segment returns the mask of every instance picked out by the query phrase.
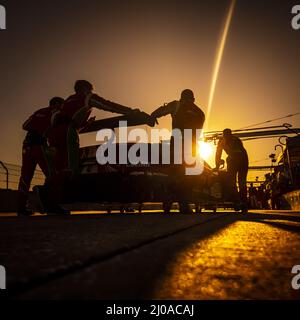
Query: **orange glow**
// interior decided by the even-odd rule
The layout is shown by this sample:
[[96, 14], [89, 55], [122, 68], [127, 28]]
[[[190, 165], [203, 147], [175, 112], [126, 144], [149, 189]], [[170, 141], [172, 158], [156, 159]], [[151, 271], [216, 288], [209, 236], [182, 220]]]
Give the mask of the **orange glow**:
[[199, 149], [198, 147], [199, 154], [203, 160], [207, 161], [210, 160], [213, 154], [213, 148], [211, 144], [206, 142], [200, 141], [201, 142], [198, 142]]
[[[195, 242], [176, 255], [172, 261], [166, 266], [166, 270], [155, 289], [154, 299], [186, 300], [235, 299], [263, 299], [267, 296], [281, 298], [292, 298], [294, 293], [290, 285], [290, 275], [280, 271], [285, 269], [287, 265], [293, 265], [294, 255], [287, 255], [285, 259], [281, 258], [278, 252], [292, 252], [294, 244], [300, 239], [299, 234], [289, 232], [283, 229], [274, 227], [267, 224], [277, 221], [270, 216], [266, 223], [261, 220], [253, 222], [237, 221], [207, 238]], [[274, 294], [273, 280], [280, 281], [281, 289]], [[290, 222], [286, 220], [279, 220], [282, 226]], [[275, 264], [278, 271], [271, 269]], [[258, 275], [262, 281], [258, 283]], [[270, 264], [270, 269], [265, 267]], [[275, 242], [274, 239], [282, 239]]]

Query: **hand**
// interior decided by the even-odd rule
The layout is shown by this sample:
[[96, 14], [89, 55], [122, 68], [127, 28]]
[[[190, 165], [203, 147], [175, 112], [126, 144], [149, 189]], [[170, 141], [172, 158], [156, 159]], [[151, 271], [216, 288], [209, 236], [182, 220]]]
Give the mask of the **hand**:
[[157, 118], [152, 116], [150, 116], [149, 119], [148, 124], [150, 127], [154, 127], [156, 123], [157, 125], [158, 123]]
[[91, 125], [94, 121], [95, 123], [96, 117], [96, 116], [89, 118], [87, 122], [87, 125]]
[[157, 124], [158, 126], [159, 123], [157, 119], [159, 119], [155, 116], [155, 112], [154, 111], [151, 115], [151, 116], [154, 120], [156, 125]]
[[96, 118], [97, 117], [93, 117], [89, 118], [83, 128], [80, 129], [80, 132], [86, 129], [87, 129], [95, 122]]
[[224, 169], [225, 165], [225, 162], [222, 158], [217, 165], [217, 168], [220, 169]]
[[151, 116], [153, 119], [156, 125], [159, 125], [158, 118], [157, 118], [153, 116]]
[[225, 166], [225, 160], [221, 159], [219, 165], [221, 166], [219, 167], [224, 166]]

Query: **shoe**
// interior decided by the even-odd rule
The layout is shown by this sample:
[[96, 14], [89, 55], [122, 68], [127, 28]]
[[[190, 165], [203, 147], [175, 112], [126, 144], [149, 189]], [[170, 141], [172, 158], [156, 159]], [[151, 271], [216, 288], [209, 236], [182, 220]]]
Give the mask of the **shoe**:
[[165, 214], [170, 214], [170, 212], [172, 208], [173, 203], [169, 201], [165, 201], [163, 204], [163, 210]]
[[34, 205], [39, 213], [44, 214], [46, 213], [44, 202], [44, 193], [43, 186], [34, 186], [33, 189], [33, 193], [34, 197], [33, 202], [34, 200]]
[[248, 213], [248, 207], [246, 203], [242, 203], [240, 207], [241, 207], [242, 214], [243, 213]]
[[58, 205], [54, 205], [56, 206], [51, 206], [51, 208], [47, 208], [47, 215], [52, 216], [70, 216], [71, 214], [71, 212], [70, 211], [63, 208]]
[[241, 202], [236, 204], [235, 203], [234, 210], [237, 212], [241, 211], [243, 213], [248, 213], [248, 209], [247, 204]]
[[192, 214], [194, 213], [192, 209], [191, 209], [189, 205], [181, 205], [180, 203], [179, 207], [180, 205], [180, 213], [183, 214]]
[[190, 209], [186, 209], [188, 210], [180, 210], [181, 215], [182, 214], [189, 215], [194, 214], [194, 211]]
[[17, 216], [20, 217], [29, 217], [34, 215], [34, 212], [30, 211], [26, 209], [24, 210], [22, 210], [18, 211]]

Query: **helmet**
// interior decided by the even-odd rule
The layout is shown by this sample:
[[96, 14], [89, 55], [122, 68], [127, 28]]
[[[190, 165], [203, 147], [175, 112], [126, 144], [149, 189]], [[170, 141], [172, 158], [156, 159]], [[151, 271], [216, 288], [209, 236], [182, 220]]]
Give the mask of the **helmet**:
[[49, 106], [54, 106], [61, 105], [63, 104], [65, 100], [63, 98], [59, 97], [55, 97], [51, 99], [49, 103]]
[[232, 134], [232, 130], [230, 129], [225, 129], [223, 132], [223, 136], [231, 136]]
[[86, 90], [91, 91], [93, 90], [93, 85], [89, 82], [85, 80], [77, 80], [74, 86], [74, 89], [76, 93], [82, 92]]
[[181, 94], [181, 99], [182, 101], [189, 100], [194, 100], [195, 98], [194, 99], [194, 94], [192, 90], [188, 89], [184, 90]]

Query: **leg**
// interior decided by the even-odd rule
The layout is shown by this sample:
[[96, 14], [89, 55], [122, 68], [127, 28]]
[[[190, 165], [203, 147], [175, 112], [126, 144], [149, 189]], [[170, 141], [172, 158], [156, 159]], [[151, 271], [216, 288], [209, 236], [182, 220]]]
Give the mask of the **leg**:
[[247, 203], [247, 181], [248, 169], [248, 165], [244, 164], [239, 168], [238, 174], [238, 178], [239, 190], [241, 200], [243, 203]]
[[34, 156], [34, 148], [37, 148], [35, 147], [23, 147], [22, 162], [21, 176], [19, 181], [18, 194], [18, 213], [22, 214], [26, 213], [26, 206], [28, 198], [28, 194], [30, 189], [30, 185], [36, 168], [37, 162]]
[[229, 189], [230, 199], [230, 200], [235, 202], [239, 202], [239, 198], [237, 190], [236, 180], [237, 180], [238, 167], [236, 163], [236, 160], [229, 158], [227, 160], [227, 185]]
[[55, 174], [60, 171], [66, 170], [68, 166], [68, 142], [67, 144], [68, 136], [68, 126], [67, 124], [63, 124], [54, 128], [50, 132], [48, 139], [50, 146], [50, 150], [48, 150], [51, 156], [53, 165], [53, 174]]
[[190, 189], [184, 172], [185, 168], [183, 165], [182, 167], [178, 168], [178, 170], [175, 176], [174, 187], [175, 185], [175, 193], [179, 203], [180, 212], [183, 213], [189, 214], [193, 213], [189, 205], [188, 198], [188, 193]]
[[53, 173], [47, 182], [48, 192], [46, 199], [46, 203], [47, 211], [53, 212], [55, 211], [59, 211], [59, 205], [64, 199], [66, 185], [69, 180], [71, 175], [68, 169], [68, 156], [67, 147], [65, 144], [65, 149], [62, 144], [56, 148], [54, 159], [54, 168]]
[[68, 161], [69, 169], [71, 169], [72, 173], [76, 175], [79, 174], [79, 138], [76, 129], [71, 126], [70, 126], [68, 130], [67, 140], [68, 152]]
[[[181, 214], [182, 213], [192, 213], [188, 203], [187, 198], [187, 194], [188, 190], [186, 184], [185, 166], [186, 168], [185, 159], [185, 148], [189, 148], [189, 150], [193, 152], [191, 144], [189, 147], [185, 146], [189, 144], [193, 141], [182, 141], [182, 148], [181, 152], [182, 160], [182, 164], [180, 165], [174, 164], [175, 160], [174, 156], [175, 147], [174, 145], [175, 141], [173, 136], [171, 139], [171, 162], [174, 167], [172, 168], [171, 177], [172, 188], [179, 204]], [[170, 207], [170, 201], [166, 206], [166, 208]]]
[[36, 153], [35, 158], [36, 156], [36, 161], [40, 168], [44, 174], [46, 178], [48, 178], [50, 171], [50, 165], [49, 161], [50, 159], [48, 158], [47, 151], [44, 146], [42, 146], [38, 149], [36, 149]]
[[47, 189], [47, 193], [45, 197], [45, 205], [47, 213], [58, 213], [65, 214], [70, 213], [59, 206], [59, 204], [63, 201], [65, 188], [70, 175], [68, 171], [68, 146], [67, 142], [68, 138], [68, 125], [62, 125], [54, 129], [51, 134], [50, 145], [53, 151], [49, 150], [50, 152], [50, 158], [52, 161], [52, 166], [50, 176], [46, 183]]

